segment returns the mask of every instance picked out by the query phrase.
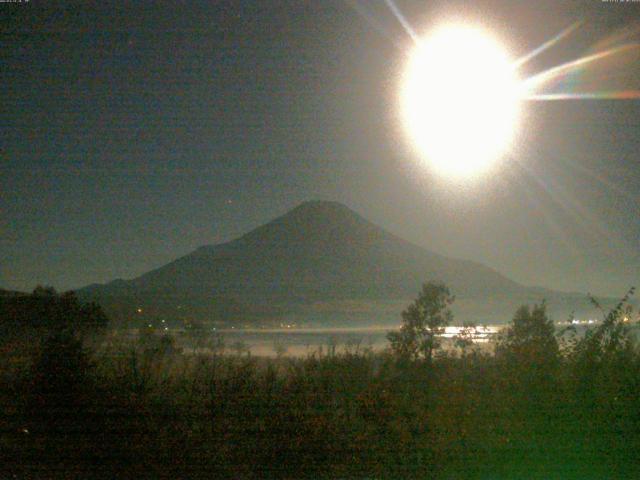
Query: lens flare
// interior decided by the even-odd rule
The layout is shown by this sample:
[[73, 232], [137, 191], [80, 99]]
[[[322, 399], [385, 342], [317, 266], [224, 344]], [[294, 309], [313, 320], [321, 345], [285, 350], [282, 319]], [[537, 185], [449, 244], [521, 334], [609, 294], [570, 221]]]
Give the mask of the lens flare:
[[[637, 62], [640, 57], [639, 29], [637, 25], [631, 25], [595, 43], [590, 51], [584, 55], [526, 77], [519, 75], [519, 69], [536, 57], [540, 56], [580, 28], [585, 22], [577, 20], [529, 52], [513, 60], [509, 58], [505, 50], [484, 31], [466, 24], [444, 26], [425, 38], [419, 37], [394, 0], [383, 1], [414, 44], [401, 82], [400, 109], [404, 127], [419, 156], [438, 172], [453, 178], [468, 179], [487, 172], [514, 149], [523, 107], [526, 102], [592, 100], [640, 100], [640, 90], [636, 84], [629, 88], [628, 82], [637, 82]], [[360, 0], [346, 0], [359, 15], [387, 37], [393, 37], [392, 32], [383, 27]], [[609, 82], [615, 74], [618, 78], [624, 65], [634, 67], [625, 83], [615, 85]], [[618, 61], [612, 72], [606, 62]]]

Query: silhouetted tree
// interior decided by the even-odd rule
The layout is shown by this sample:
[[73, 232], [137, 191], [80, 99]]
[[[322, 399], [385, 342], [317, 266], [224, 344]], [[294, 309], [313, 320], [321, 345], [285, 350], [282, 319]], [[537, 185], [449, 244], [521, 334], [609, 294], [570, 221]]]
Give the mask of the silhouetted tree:
[[581, 338], [574, 334], [574, 339], [565, 355], [572, 361], [581, 394], [589, 392], [593, 393], [593, 385], [599, 377], [601, 381], [600, 393], [612, 386], [615, 382], [615, 378], [620, 372], [629, 371], [629, 366], [635, 364], [637, 355], [636, 342], [630, 330], [628, 321], [633, 315], [633, 310], [629, 302], [636, 289], [632, 286], [612, 310], [606, 313], [595, 298], [589, 297], [594, 306], [603, 312], [603, 322], [594, 328], [589, 328]]
[[635, 292], [635, 287], [631, 287], [611, 311], [605, 314], [603, 309], [598, 301], [592, 296], [588, 297], [594, 306], [603, 312], [603, 321], [599, 326], [586, 332], [583, 338], [576, 346], [576, 353], [583, 356], [592, 356], [593, 360], [610, 358], [614, 356], [619, 352], [623, 351], [629, 348], [632, 341], [627, 320], [631, 317], [633, 309], [629, 304], [630, 299]]
[[63, 329], [70, 329], [77, 333], [107, 326], [108, 319], [101, 307], [94, 302], [86, 303], [80, 302], [74, 292], [71, 291], [59, 294], [51, 287], [37, 286], [30, 295], [16, 295], [0, 299], [0, 319], [4, 325], [14, 329], [29, 328], [43, 328], [55, 331]]
[[557, 362], [559, 355], [559, 349], [553, 322], [547, 317], [545, 301], [538, 305], [534, 305], [532, 309], [527, 305], [519, 307], [509, 325], [500, 335], [496, 348], [496, 355], [506, 357], [511, 361], [530, 367], [542, 366]]
[[81, 341], [69, 331], [58, 331], [43, 339], [42, 344], [32, 366], [31, 375], [33, 386], [32, 392], [34, 395], [39, 409], [59, 408], [63, 406], [72, 406], [78, 398], [80, 390], [86, 387], [86, 377], [92, 366], [89, 356], [89, 352], [84, 348]]
[[30, 364], [28, 382], [29, 387], [26, 393], [26, 411], [35, 428], [50, 429], [71, 428], [80, 418], [79, 408], [84, 404], [89, 388], [89, 373], [93, 368], [90, 350], [85, 347], [86, 336], [107, 325], [108, 319], [100, 307], [96, 303], [82, 304], [73, 292], [57, 293], [53, 288], [39, 286], [29, 295], [21, 294], [3, 298], [0, 302], [0, 324], [7, 334], [34, 339], [29, 348]]
[[389, 332], [387, 337], [391, 344], [392, 351], [400, 357], [415, 360], [423, 358], [430, 362], [432, 359], [434, 350], [441, 346], [438, 336], [444, 332], [444, 328], [451, 322], [453, 316], [449, 307], [455, 299], [450, 293], [448, 287], [441, 283], [428, 282], [423, 285], [418, 298], [402, 312], [403, 324], [398, 332]]
[[462, 356], [465, 356], [470, 349], [471, 351], [474, 344], [474, 339], [478, 333], [478, 329], [475, 323], [471, 322], [464, 322], [463, 326], [455, 337], [454, 342], [455, 346], [461, 350]]

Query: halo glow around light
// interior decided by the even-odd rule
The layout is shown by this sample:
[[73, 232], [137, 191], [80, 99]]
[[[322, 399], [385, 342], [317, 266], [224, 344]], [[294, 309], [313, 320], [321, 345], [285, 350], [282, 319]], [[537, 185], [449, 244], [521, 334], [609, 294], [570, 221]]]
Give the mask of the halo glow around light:
[[485, 171], [497, 160], [505, 154], [513, 139], [518, 122], [520, 98], [519, 83], [513, 63], [502, 48], [481, 30], [463, 26], [450, 26], [439, 29], [426, 39], [418, 41], [411, 55], [402, 85], [401, 104], [403, 120], [408, 132], [421, 156], [425, 157], [438, 172], [449, 176], [470, 177]]

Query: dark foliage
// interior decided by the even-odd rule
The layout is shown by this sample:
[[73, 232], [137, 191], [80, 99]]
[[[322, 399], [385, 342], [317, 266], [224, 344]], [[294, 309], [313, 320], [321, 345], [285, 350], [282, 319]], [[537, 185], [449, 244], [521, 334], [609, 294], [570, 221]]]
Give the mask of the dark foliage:
[[29, 295], [13, 295], [0, 297], [0, 327], [7, 329], [40, 328], [60, 330], [65, 329], [71, 329], [75, 331], [88, 330], [105, 327], [109, 320], [99, 305], [93, 302], [87, 303], [81, 303], [73, 292], [66, 292], [59, 295], [53, 288], [39, 286]]
[[444, 284], [428, 282], [424, 284], [418, 298], [402, 312], [402, 326], [398, 332], [389, 332], [388, 337], [392, 349], [396, 355], [404, 359], [416, 360], [422, 358], [431, 362], [434, 350], [438, 348], [440, 344], [438, 336], [444, 332], [444, 328], [450, 323], [453, 317], [449, 306], [453, 303], [454, 299], [449, 290]]
[[552, 368], [557, 362], [559, 354], [559, 348], [555, 333], [555, 326], [546, 313], [546, 306], [544, 302], [539, 305], [535, 305], [532, 309], [526, 305], [520, 307], [516, 312], [510, 324], [501, 334], [496, 347], [497, 356], [515, 364], [538, 369]]
[[494, 355], [466, 348], [464, 356], [441, 352], [428, 361], [426, 355], [408, 362], [394, 354], [374, 354], [366, 350], [315, 354], [299, 359], [257, 359], [245, 354], [184, 356], [167, 339], [141, 345], [113, 342], [91, 353], [71, 335], [51, 336], [27, 369], [5, 366], [0, 377], [3, 410], [0, 439], [0, 477], [7, 478], [407, 478], [534, 479], [561, 478], [638, 478], [640, 470], [637, 454], [640, 443], [640, 354], [626, 325], [624, 335], [616, 333], [626, 317], [625, 301], [607, 317], [608, 321], [559, 349], [543, 305], [519, 309]]

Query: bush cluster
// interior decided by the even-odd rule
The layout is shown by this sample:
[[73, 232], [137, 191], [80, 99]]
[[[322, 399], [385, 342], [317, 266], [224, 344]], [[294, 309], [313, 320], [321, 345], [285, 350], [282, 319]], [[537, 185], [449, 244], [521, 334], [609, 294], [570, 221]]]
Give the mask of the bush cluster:
[[471, 348], [456, 354], [436, 349], [410, 358], [393, 352], [375, 353], [365, 350], [311, 354], [305, 358], [254, 358], [247, 354], [184, 355], [178, 349], [146, 345], [111, 341], [90, 352], [75, 336], [50, 335], [28, 359], [25, 369], [5, 362], [1, 378], [0, 477], [5, 478], [441, 478], [637, 478], [640, 468], [637, 454], [640, 443], [640, 352], [624, 323], [622, 307], [609, 314], [603, 324], [586, 335], [558, 343], [542, 305], [520, 309], [490, 354]]

